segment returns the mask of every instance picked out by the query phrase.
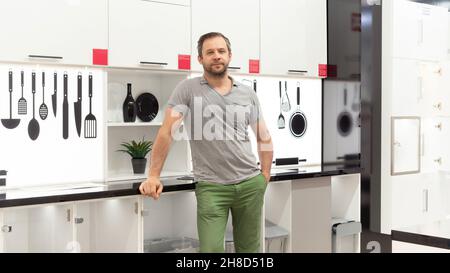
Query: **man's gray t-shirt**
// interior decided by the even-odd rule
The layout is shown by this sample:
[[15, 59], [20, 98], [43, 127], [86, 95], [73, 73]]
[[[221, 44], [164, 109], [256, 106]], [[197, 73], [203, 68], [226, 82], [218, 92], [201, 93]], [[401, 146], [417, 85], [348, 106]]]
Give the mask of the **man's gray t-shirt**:
[[177, 112], [182, 113], [187, 134], [190, 142], [193, 164], [194, 177], [196, 181], [205, 181], [226, 184], [236, 184], [259, 174], [260, 172], [256, 162], [256, 158], [252, 151], [250, 139], [248, 134], [249, 126], [257, 123], [262, 117], [260, 105], [254, 90], [245, 85], [235, 81], [231, 78], [233, 83], [231, 92], [225, 95], [220, 94], [210, 86], [203, 76], [185, 80], [178, 84], [171, 96], [167, 104]]

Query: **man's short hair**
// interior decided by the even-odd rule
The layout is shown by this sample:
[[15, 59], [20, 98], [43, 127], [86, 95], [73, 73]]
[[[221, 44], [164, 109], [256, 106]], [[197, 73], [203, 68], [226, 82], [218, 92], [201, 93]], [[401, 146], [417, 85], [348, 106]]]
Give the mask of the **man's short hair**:
[[197, 46], [198, 54], [198, 56], [202, 56], [202, 52], [203, 46], [205, 40], [217, 37], [222, 37], [225, 41], [229, 52], [231, 52], [231, 44], [229, 40], [226, 36], [221, 33], [217, 32], [211, 32], [203, 35], [199, 38]]

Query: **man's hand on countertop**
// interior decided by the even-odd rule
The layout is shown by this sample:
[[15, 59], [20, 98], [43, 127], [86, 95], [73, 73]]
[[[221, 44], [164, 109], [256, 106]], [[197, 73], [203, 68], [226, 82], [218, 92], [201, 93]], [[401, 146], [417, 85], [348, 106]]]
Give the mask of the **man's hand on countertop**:
[[163, 188], [163, 186], [161, 182], [159, 177], [155, 177], [151, 176], [146, 181], [142, 182], [139, 188], [141, 194], [154, 198], [156, 200], [158, 200], [162, 192]]

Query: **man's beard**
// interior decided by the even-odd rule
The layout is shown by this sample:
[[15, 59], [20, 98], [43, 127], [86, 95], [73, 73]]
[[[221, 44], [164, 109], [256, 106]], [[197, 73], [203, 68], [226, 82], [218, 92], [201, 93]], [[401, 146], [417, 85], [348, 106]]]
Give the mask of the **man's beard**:
[[203, 65], [204, 70], [211, 76], [213, 77], [220, 78], [224, 77], [226, 75], [228, 67], [228, 64], [222, 63], [221, 64], [223, 65], [223, 69], [219, 70], [220, 71], [214, 70], [213, 71], [212, 67], [217, 64], [214, 64], [210, 66]]

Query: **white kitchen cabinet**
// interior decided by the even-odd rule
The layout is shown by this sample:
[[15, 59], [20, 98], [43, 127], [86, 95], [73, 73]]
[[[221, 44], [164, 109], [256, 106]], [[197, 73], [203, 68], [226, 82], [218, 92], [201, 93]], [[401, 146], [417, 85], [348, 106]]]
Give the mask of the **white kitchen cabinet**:
[[[227, 1], [225, 5], [221, 0], [192, 0], [192, 12], [192, 69], [198, 71], [203, 71], [202, 66], [198, 63], [197, 58], [198, 54], [197, 49], [197, 42], [201, 35], [210, 32], [220, 32], [229, 38], [233, 55], [230, 64], [230, 70], [243, 73], [249, 73], [249, 60], [259, 60], [260, 56], [259, 52], [260, 36], [260, 15], [259, 10], [260, 4], [260, 0], [251, 0], [243, 1], [235, 0]], [[220, 7], [220, 14], [211, 11], [211, 6]], [[218, 20], [216, 16], [221, 16], [225, 19]]]
[[73, 234], [72, 208], [72, 204], [60, 204], [56, 205], [50, 204], [39, 206], [23, 207], [2, 209], [0, 212], [0, 223], [1, 227], [0, 236], [0, 249], [3, 252], [72, 252], [74, 245], [72, 234]]
[[87, 252], [91, 253], [96, 252], [131, 252], [133, 253], [140, 252], [141, 242], [141, 237], [140, 233], [141, 229], [141, 225], [139, 211], [139, 196], [128, 197], [80, 202], [75, 203], [74, 208], [74, 216], [73, 220], [76, 230], [76, 236], [75, 240], [79, 245], [79, 252]]
[[324, 178], [305, 179], [301, 181], [293, 181], [292, 184], [292, 240], [292, 252], [297, 253], [327, 253], [331, 252], [331, 221], [332, 217], [331, 208], [331, 177], [322, 177]]
[[412, 117], [393, 117], [391, 121], [392, 125], [391, 134], [392, 134], [391, 143], [391, 175], [402, 175], [406, 174], [419, 173], [421, 169], [420, 161], [421, 147], [421, 140], [420, 136], [421, 128], [421, 122], [420, 118]]
[[[107, 0], [98, 0], [94, 1], [82, 0], [42, 0], [38, 1], [28, 0], [19, 0], [15, 1], [0, 1], [0, 31], [4, 37], [0, 46], [0, 61], [38, 61], [54, 63], [93, 65], [93, 49], [106, 49], [108, 45], [108, 17]], [[40, 57], [29, 57], [31, 56], [42, 56]]]
[[142, 211], [143, 227], [143, 253], [166, 253], [170, 252], [187, 253], [195, 253], [199, 251], [199, 245], [197, 231], [197, 211], [195, 191], [184, 191], [186, 192], [165, 193], [161, 195], [160, 199], [156, 201], [151, 198], [146, 197], [142, 197], [143, 203]]
[[442, 76], [444, 69], [437, 63], [410, 59], [394, 58], [393, 61], [392, 94], [392, 114], [398, 116], [435, 116], [444, 114], [449, 105], [445, 98], [446, 91], [443, 88], [444, 80]]
[[136, 0], [109, 0], [109, 63], [111, 66], [128, 67], [144, 67], [162, 69], [178, 69], [178, 55], [191, 55], [190, 28], [190, 7], [165, 3]]
[[448, 12], [447, 8], [424, 4], [403, 0], [393, 1], [393, 51], [394, 57], [409, 58], [414, 59], [436, 61], [446, 59], [447, 55], [448, 33]]
[[[264, 220], [275, 224], [279, 230], [283, 230], [287, 231], [287, 238], [283, 242], [281, 238], [277, 240], [264, 240], [264, 252], [269, 253], [275, 252], [288, 253], [292, 252], [292, 217], [293, 212], [292, 207], [292, 181], [282, 181], [284, 182], [269, 183], [269, 184], [266, 190], [264, 205]], [[266, 235], [266, 232], [262, 233]], [[265, 232], [266, 227], [264, 227]]]
[[275, 0], [263, 0], [261, 4], [261, 73], [265, 74], [282, 75], [292, 74], [296, 75], [318, 77], [319, 75], [319, 64], [327, 64], [327, 29], [326, 0], [289, 0], [280, 2]]

